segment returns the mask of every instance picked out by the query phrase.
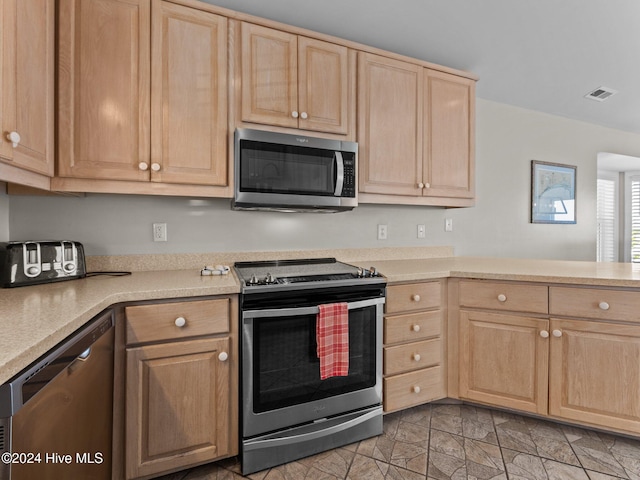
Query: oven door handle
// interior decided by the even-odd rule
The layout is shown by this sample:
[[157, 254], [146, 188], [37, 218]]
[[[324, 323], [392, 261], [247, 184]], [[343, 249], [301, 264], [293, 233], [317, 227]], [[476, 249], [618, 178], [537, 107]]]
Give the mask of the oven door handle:
[[[242, 315], [243, 319], [254, 318], [280, 317], [309, 315], [317, 315], [319, 312], [319, 306], [312, 306], [310, 307], [285, 308], [256, 310], [248, 310], [243, 312]], [[348, 303], [348, 310], [352, 310], [385, 304], [385, 298], [376, 297], [376, 298], [353, 302]]]

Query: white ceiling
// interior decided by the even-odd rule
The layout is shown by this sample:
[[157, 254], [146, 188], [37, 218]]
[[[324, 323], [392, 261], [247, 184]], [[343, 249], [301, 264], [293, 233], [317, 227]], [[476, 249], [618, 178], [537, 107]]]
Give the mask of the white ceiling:
[[[479, 76], [477, 97], [640, 134], [640, 0], [320, 0], [205, 0], [210, 3], [370, 45], [438, 64], [472, 72]], [[620, 92], [603, 102], [586, 99], [584, 95], [602, 85]]]

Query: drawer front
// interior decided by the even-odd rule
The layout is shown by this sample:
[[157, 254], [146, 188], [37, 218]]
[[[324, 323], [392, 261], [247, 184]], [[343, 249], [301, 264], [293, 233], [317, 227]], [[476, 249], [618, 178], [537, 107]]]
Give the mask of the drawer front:
[[589, 288], [559, 287], [550, 287], [550, 313], [554, 315], [635, 322], [640, 322], [640, 291], [629, 291]]
[[428, 282], [398, 285], [392, 285], [387, 288], [387, 292], [386, 313], [393, 313], [425, 309], [436, 308], [440, 306], [441, 300], [441, 283], [439, 282]]
[[394, 375], [400, 373], [433, 366], [441, 364], [442, 360], [442, 343], [440, 338], [417, 342], [384, 348], [384, 375]]
[[229, 298], [212, 300], [131, 306], [125, 308], [126, 320], [126, 343], [130, 344], [181, 339], [197, 336], [229, 332]]
[[386, 316], [384, 323], [384, 344], [390, 344], [409, 341], [413, 341], [440, 336], [442, 331], [442, 310], [422, 312], [409, 314]]
[[548, 314], [548, 287], [541, 285], [530, 285], [480, 281], [462, 280], [459, 284], [459, 304], [464, 307], [527, 312], [544, 314]]
[[388, 377], [383, 380], [384, 404], [384, 411], [388, 412], [402, 409], [421, 404], [446, 397], [443, 375], [443, 370], [441, 366], [436, 366], [413, 372]]

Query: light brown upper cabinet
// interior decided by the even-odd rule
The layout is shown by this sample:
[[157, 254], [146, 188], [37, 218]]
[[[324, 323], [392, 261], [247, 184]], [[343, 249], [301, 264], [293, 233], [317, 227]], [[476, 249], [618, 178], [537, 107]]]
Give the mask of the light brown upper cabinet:
[[[206, 194], [201, 190], [191, 190], [197, 185], [227, 187], [229, 183], [227, 160], [227, 19], [206, 11], [157, 0], [60, 0], [59, 79], [59, 176], [100, 180], [104, 182], [76, 182], [55, 178], [57, 188], [120, 193], [187, 193]], [[173, 190], [161, 184], [188, 184], [187, 190]], [[150, 189], [149, 181], [156, 186], [163, 189]]]
[[472, 206], [474, 197], [474, 120], [475, 80], [426, 68], [421, 65], [361, 51], [358, 58], [358, 102], [359, 182], [360, 200], [364, 203], [400, 203], [449, 206]]
[[354, 112], [351, 100], [355, 80], [355, 53], [344, 46], [293, 34], [249, 23], [243, 22], [240, 27], [241, 47], [241, 58], [237, 62], [241, 84], [239, 114], [241, 122], [273, 125], [282, 127], [345, 135], [350, 134], [350, 120]]
[[0, 66], [0, 89], [2, 93], [0, 104], [0, 123], [2, 130], [0, 138], [0, 159], [16, 167], [49, 176], [53, 176], [54, 164], [54, 76], [55, 40], [54, 36], [55, 0], [2, 0], [0, 7], [0, 52], [2, 59]]

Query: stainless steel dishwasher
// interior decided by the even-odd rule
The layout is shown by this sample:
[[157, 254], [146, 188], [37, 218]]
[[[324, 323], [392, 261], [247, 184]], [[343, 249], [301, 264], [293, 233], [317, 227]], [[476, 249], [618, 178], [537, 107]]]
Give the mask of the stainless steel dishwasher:
[[110, 310], [99, 315], [8, 382], [0, 386], [0, 480], [56, 480], [63, 479], [106, 480], [111, 478], [113, 382], [114, 313]]

